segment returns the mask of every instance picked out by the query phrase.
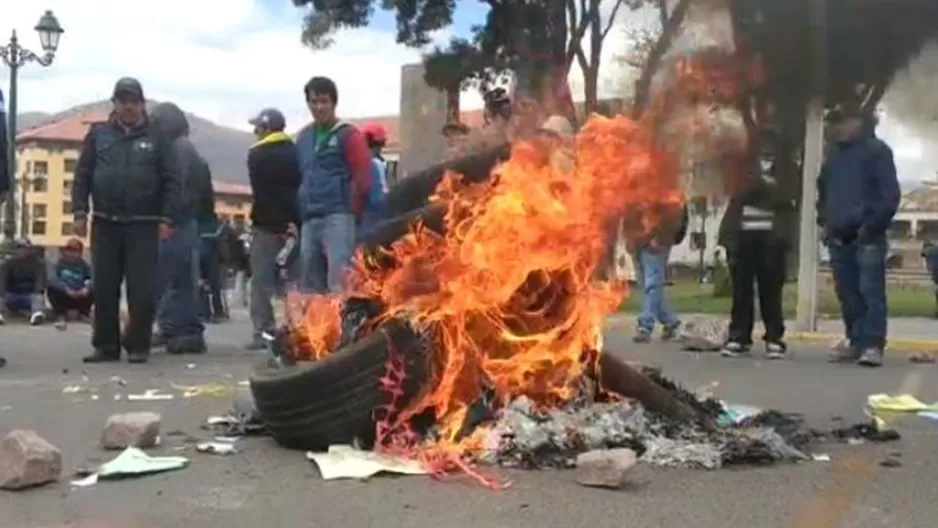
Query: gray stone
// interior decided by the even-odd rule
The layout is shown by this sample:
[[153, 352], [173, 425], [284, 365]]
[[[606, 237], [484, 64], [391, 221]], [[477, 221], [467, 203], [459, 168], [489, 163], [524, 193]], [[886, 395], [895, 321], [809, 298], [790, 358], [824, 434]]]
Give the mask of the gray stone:
[[161, 420], [160, 414], [152, 412], [133, 412], [113, 415], [107, 420], [101, 439], [102, 446], [106, 449], [123, 449], [127, 447], [149, 448], [157, 446], [160, 432]]
[[49, 443], [33, 431], [29, 430], [14, 430], [0, 442], [0, 489], [17, 490], [38, 486], [52, 482], [57, 481], [62, 471], [62, 455], [59, 449]]
[[610, 488], [616, 489], [621, 488], [627, 483], [629, 473], [637, 463], [637, 456], [634, 450], [623, 448], [604, 450], [595, 450], [580, 454], [576, 460], [576, 481], [583, 486]]

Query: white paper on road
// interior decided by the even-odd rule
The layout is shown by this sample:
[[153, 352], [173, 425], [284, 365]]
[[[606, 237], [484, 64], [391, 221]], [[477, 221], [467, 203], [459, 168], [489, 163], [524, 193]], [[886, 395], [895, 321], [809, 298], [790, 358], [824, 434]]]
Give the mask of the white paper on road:
[[367, 478], [382, 472], [411, 475], [423, 475], [428, 473], [418, 462], [401, 457], [360, 450], [348, 445], [334, 445], [329, 447], [328, 452], [324, 453], [307, 452], [307, 459], [316, 463], [323, 479], [328, 480], [347, 478], [356, 479]]
[[130, 394], [127, 398], [133, 401], [151, 401], [170, 400], [174, 399], [174, 395], [161, 393], [159, 389], [150, 389], [141, 394]]
[[97, 483], [99, 479], [117, 479], [135, 476], [140, 476], [181, 469], [189, 464], [189, 458], [178, 456], [160, 456], [152, 457], [136, 447], [128, 447], [112, 460], [100, 466], [96, 472], [81, 479], [72, 481], [72, 486], [89, 486]]

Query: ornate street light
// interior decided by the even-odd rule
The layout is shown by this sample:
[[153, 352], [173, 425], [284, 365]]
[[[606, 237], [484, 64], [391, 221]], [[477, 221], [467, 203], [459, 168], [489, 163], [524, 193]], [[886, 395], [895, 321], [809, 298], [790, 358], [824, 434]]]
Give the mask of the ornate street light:
[[[21, 46], [15, 30], [12, 31], [9, 43], [5, 46], [0, 46], [0, 57], [10, 69], [10, 85], [8, 97], [9, 102], [7, 112], [8, 122], [7, 131], [9, 139], [8, 144], [8, 159], [11, 188], [6, 202], [4, 230], [5, 239], [10, 240], [16, 235], [16, 202], [15, 198], [16, 162], [17, 76], [19, 68], [30, 62], [35, 62], [45, 67], [51, 65], [61, 37], [64, 31], [51, 10], [46, 10], [34, 28], [38, 33], [43, 54], [39, 55]], [[25, 184], [20, 191], [25, 193]]]

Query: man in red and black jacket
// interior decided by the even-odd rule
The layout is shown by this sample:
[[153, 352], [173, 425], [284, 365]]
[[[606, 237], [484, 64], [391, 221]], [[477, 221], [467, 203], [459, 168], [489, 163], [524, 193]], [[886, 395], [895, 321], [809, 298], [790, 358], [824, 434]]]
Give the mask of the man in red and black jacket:
[[248, 169], [253, 198], [251, 220], [254, 231], [250, 249], [251, 284], [250, 311], [253, 328], [253, 337], [247, 348], [256, 350], [263, 349], [266, 345], [260, 336], [265, 332], [274, 332], [276, 324], [271, 299], [277, 290], [277, 256], [288, 236], [297, 236], [297, 229], [301, 221], [297, 196], [301, 179], [296, 146], [292, 140], [285, 132], [285, 116], [277, 109], [269, 108], [262, 110], [251, 122], [258, 140], [250, 149], [248, 155]]

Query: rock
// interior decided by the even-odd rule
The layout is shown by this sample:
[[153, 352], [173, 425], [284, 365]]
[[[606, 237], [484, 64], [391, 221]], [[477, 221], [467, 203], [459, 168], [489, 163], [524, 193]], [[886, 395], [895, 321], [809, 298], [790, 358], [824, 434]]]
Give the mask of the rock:
[[680, 331], [677, 339], [683, 350], [701, 352], [719, 351], [726, 342], [728, 326], [726, 321], [718, 319], [703, 317], [692, 317], [689, 321], [685, 322]]
[[52, 445], [32, 431], [28, 430], [14, 430], [0, 442], [0, 489], [17, 490], [43, 485], [58, 480], [62, 470], [62, 455], [58, 448]]
[[621, 488], [627, 483], [629, 471], [637, 464], [637, 456], [634, 450], [623, 448], [604, 450], [595, 450], [580, 454], [576, 460], [576, 481], [583, 486], [611, 488], [616, 489]]
[[127, 447], [149, 448], [157, 446], [160, 431], [161, 417], [158, 413], [148, 412], [134, 412], [113, 415], [108, 419], [101, 437], [102, 446], [106, 449], [123, 449]]

